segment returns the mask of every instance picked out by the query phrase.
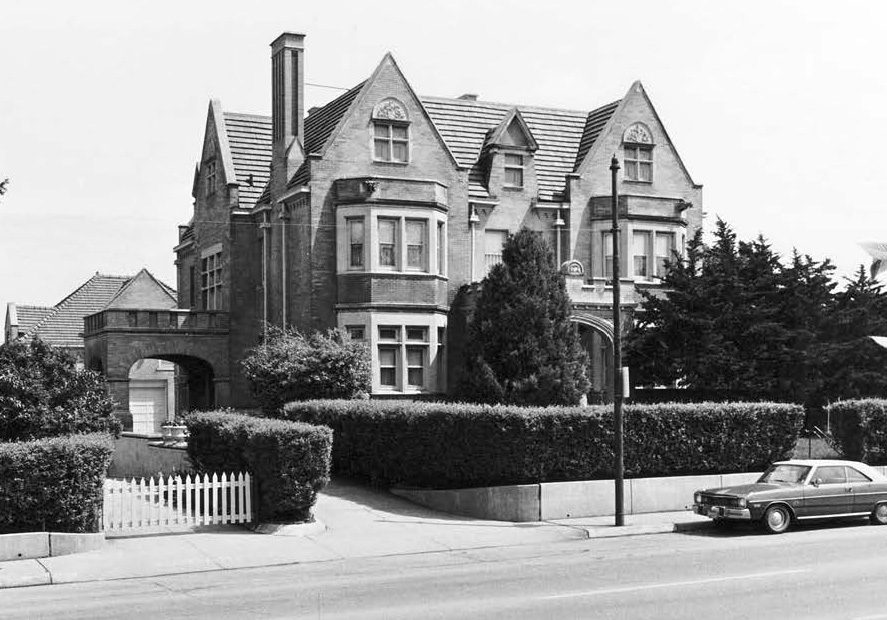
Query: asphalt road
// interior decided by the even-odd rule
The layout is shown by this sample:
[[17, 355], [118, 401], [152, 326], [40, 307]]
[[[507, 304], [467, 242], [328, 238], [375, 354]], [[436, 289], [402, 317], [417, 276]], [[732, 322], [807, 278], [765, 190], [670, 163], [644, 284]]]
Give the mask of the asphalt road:
[[795, 618], [887, 619], [887, 528], [858, 523], [806, 526], [775, 537], [747, 529], [590, 540], [539, 547], [517, 547], [391, 557], [95, 583], [46, 586], [0, 591], [0, 618], [13, 618], [424, 618]]

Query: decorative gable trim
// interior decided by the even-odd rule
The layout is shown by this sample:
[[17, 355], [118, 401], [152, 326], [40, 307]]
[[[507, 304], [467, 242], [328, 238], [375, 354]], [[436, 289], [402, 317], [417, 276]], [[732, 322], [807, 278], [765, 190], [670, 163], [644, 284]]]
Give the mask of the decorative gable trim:
[[522, 132], [527, 142], [527, 150], [533, 152], [538, 149], [538, 144], [525, 120], [517, 107], [513, 107], [498, 126], [494, 130], [487, 140], [485, 147], [506, 145], [505, 140], [508, 131], [512, 123], [516, 123]]
[[227, 185], [238, 185], [230, 146], [224, 122], [224, 115], [220, 100], [216, 99], [212, 99], [209, 104], [208, 123], [213, 127], [219, 148], [219, 153], [222, 165], [223, 174]]

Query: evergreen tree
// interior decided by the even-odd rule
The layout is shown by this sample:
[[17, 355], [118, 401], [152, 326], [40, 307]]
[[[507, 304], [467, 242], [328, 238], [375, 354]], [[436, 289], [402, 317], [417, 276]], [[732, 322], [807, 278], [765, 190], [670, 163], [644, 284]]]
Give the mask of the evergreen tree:
[[509, 238], [503, 248], [502, 263], [494, 267], [484, 281], [469, 329], [466, 362], [460, 387], [460, 397], [481, 402], [501, 402], [532, 405], [576, 404], [591, 386], [587, 376], [588, 359], [574, 324], [570, 322], [571, 307], [563, 276], [558, 272], [551, 250], [538, 233], [524, 229]]

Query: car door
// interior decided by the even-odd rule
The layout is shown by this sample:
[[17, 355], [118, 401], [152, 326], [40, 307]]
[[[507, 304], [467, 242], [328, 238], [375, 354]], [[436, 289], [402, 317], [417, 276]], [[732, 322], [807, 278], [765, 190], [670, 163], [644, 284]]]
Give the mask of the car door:
[[844, 466], [834, 466], [830, 465], [816, 467], [804, 489], [804, 504], [803, 517], [833, 516], [852, 512], [852, 493], [847, 491], [847, 486], [846, 474]]
[[883, 485], [877, 485], [865, 474], [851, 466], [846, 466], [847, 485], [853, 496], [853, 501], [852, 512], [859, 513], [867, 513], [873, 511], [875, 502], [884, 497]]

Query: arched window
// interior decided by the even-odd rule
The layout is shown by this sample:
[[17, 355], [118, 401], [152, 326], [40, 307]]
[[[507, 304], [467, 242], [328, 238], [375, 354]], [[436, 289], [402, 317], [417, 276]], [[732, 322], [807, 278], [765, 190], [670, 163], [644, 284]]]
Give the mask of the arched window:
[[374, 107], [372, 120], [373, 160], [383, 162], [408, 163], [410, 154], [409, 119], [406, 109], [401, 102], [393, 98], [385, 98]]
[[634, 123], [626, 129], [623, 138], [625, 179], [632, 181], [653, 182], [653, 146], [652, 134], [647, 126], [642, 123]]

